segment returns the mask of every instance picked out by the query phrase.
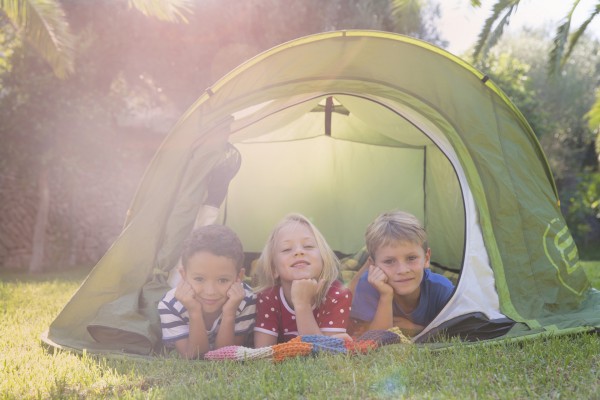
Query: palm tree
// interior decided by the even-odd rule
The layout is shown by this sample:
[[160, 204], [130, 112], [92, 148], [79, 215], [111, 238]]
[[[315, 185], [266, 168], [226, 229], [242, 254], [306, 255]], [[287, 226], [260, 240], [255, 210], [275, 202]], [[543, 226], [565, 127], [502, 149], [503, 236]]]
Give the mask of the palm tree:
[[[74, 38], [70, 31], [64, 10], [59, 0], [0, 0], [0, 11], [4, 13], [26, 41], [48, 62], [57, 76], [63, 78], [74, 71]], [[145, 15], [172, 22], [186, 22], [185, 13], [191, 11], [193, 0], [127, 0], [130, 6], [140, 11]]]
[[[70, 31], [69, 25], [63, 8], [58, 0], [0, 0], [0, 11], [4, 13], [25, 41], [34, 48], [51, 66], [56, 76], [63, 78], [74, 72], [74, 61], [75, 55], [74, 46], [75, 40]], [[42, 271], [45, 238], [49, 212], [50, 195], [48, 186], [47, 171], [42, 167], [38, 179], [38, 205], [35, 220], [32, 244], [32, 255], [29, 265], [29, 273], [36, 273]], [[129, 6], [137, 9], [145, 15], [172, 22], [187, 21], [183, 12], [190, 12], [192, 0], [129, 0]]]
[[[578, 28], [573, 31], [571, 29], [572, 17], [581, 0], [574, 0], [567, 14], [557, 28], [553, 43], [554, 43], [549, 55], [548, 66], [549, 74], [555, 74], [560, 71], [589, 25], [600, 13], [600, 0], [594, 7], [587, 18]], [[521, 0], [499, 0], [493, 5], [491, 16], [486, 20], [478, 38], [473, 55], [475, 59], [481, 58], [496, 44], [510, 20], [511, 15], [516, 11]], [[597, 152], [600, 156], [600, 87], [597, 91], [596, 101], [587, 115], [590, 129], [597, 131], [596, 148]], [[476, 8], [481, 6], [481, 0], [471, 0], [471, 5]]]
[[15, 28], [20, 32], [22, 37], [51, 65], [56, 75], [62, 78], [74, 71], [74, 39], [70, 32], [64, 11], [59, 2], [55, 0], [0, 0], [0, 10], [4, 12]]
[[157, 18], [164, 21], [173, 22], [188, 22], [185, 16], [185, 13], [192, 13], [192, 9], [194, 5], [194, 0], [128, 0], [129, 6], [138, 10], [147, 16]]

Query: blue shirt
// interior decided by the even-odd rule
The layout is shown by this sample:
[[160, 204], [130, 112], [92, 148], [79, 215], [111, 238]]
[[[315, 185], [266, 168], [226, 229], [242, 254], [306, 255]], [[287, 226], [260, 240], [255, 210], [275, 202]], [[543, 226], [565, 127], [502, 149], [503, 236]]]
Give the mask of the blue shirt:
[[[421, 326], [426, 326], [433, 320], [446, 304], [453, 293], [454, 287], [451, 281], [444, 276], [434, 273], [429, 269], [425, 269], [422, 282], [419, 303], [413, 312], [406, 314], [393, 302], [393, 313], [394, 317], [403, 317]], [[354, 295], [350, 317], [364, 321], [372, 321], [375, 315], [380, 295], [378, 291], [368, 282], [368, 270], [359, 278]]]

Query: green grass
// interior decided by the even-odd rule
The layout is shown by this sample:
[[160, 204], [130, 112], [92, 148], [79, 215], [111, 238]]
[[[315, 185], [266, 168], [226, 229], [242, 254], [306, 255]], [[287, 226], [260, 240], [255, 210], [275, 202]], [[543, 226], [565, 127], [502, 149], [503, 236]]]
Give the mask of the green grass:
[[[315, 399], [330, 398], [485, 399], [577, 399], [600, 399], [600, 335], [587, 334], [542, 338], [513, 343], [506, 342], [489, 346], [458, 344], [442, 351], [403, 345], [386, 346], [362, 356], [326, 355], [287, 360], [277, 365], [264, 359], [245, 363], [188, 361], [172, 358], [150, 360], [129, 358], [105, 358], [59, 351], [46, 351], [40, 344], [39, 337], [77, 288], [87, 271], [74, 272], [30, 277], [23, 275], [0, 275], [0, 399], [55, 399], [122, 398], [126, 399], [231, 398], [308, 398]], [[584, 267], [596, 287], [600, 287], [600, 262], [585, 262]]]
[[594, 288], [600, 289], [600, 261], [581, 261], [582, 265], [591, 283]]

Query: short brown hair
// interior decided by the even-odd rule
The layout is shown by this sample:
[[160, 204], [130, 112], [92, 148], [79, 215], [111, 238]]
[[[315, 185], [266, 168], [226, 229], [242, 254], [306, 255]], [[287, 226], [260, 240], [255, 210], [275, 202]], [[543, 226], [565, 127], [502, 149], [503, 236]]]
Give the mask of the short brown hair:
[[244, 257], [243, 247], [241, 241], [236, 233], [228, 227], [221, 225], [208, 225], [195, 229], [185, 241], [182, 250], [182, 264], [186, 269], [189, 260], [194, 254], [204, 251], [211, 253], [218, 256], [223, 256], [231, 259], [235, 263], [237, 271], [240, 271], [243, 265]]
[[421, 245], [426, 252], [428, 248], [427, 234], [420, 221], [413, 215], [409, 213], [401, 211], [393, 211], [380, 214], [375, 220], [371, 222], [367, 228], [365, 235], [366, 246], [370, 256], [374, 259], [376, 250], [383, 246], [399, 241], [408, 241]]

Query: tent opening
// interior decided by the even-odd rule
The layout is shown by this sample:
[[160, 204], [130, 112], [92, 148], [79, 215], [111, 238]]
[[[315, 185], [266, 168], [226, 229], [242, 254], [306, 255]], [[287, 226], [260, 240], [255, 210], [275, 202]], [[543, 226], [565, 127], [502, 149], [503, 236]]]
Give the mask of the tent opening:
[[241, 168], [229, 186], [227, 198], [221, 209], [222, 222], [234, 229], [240, 236], [251, 258], [261, 251], [272, 227], [288, 212], [299, 212], [309, 217], [324, 234], [332, 248], [341, 256], [355, 254], [363, 249], [365, 228], [381, 212], [398, 209], [412, 213], [424, 223], [429, 235], [433, 266], [447, 270], [456, 279], [463, 265], [465, 242], [465, 210], [461, 187], [454, 167], [440, 147], [418, 127], [399, 113], [372, 99], [350, 94], [322, 94], [295, 99], [294, 104], [271, 102], [246, 109], [234, 114], [233, 132], [229, 138], [241, 155]]

